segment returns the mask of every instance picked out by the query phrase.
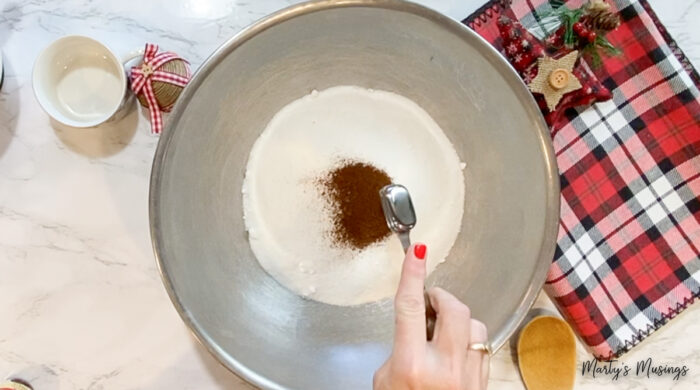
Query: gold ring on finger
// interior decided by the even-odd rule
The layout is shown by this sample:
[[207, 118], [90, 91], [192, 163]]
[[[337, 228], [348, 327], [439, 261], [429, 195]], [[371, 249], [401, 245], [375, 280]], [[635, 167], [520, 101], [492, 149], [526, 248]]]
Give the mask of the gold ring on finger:
[[468, 347], [469, 350], [477, 351], [481, 352], [485, 352], [491, 355], [492, 353], [490, 346], [486, 343], [470, 343]]

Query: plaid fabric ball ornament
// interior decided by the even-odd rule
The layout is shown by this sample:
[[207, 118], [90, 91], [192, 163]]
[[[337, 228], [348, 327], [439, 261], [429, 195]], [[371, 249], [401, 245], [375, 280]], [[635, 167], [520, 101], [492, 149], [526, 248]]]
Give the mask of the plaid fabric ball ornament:
[[[554, 51], [548, 51], [543, 42], [537, 39], [518, 22], [503, 16], [498, 20], [497, 25], [502, 41], [506, 57], [519, 73], [525, 82], [529, 84], [537, 77], [539, 69], [538, 60], [544, 57], [550, 57], [554, 59], [561, 59], [573, 51], [565, 48]], [[600, 82], [586, 62], [579, 59], [571, 71], [572, 75], [579, 81], [581, 87], [563, 95], [553, 110], [548, 107], [547, 100], [542, 94], [535, 94], [536, 100], [548, 124], [554, 129], [565, 122], [563, 114], [568, 107], [585, 106], [598, 102], [609, 100], [612, 96], [609, 90]]]

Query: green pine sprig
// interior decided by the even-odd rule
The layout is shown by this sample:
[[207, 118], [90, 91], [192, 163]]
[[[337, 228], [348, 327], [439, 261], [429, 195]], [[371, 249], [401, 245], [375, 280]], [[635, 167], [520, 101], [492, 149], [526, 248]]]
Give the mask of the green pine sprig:
[[606, 37], [602, 36], [596, 36], [595, 44], [591, 45], [587, 45], [583, 50], [583, 54], [588, 56], [591, 60], [591, 64], [594, 69], [602, 67], [602, 59], [599, 48], [602, 48], [605, 55], [608, 56], [614, 56], [619, 55], [623, 52], [613, 45], [612, 45]]
[[563, 7], [564, 9], [560, 12], [560, 16], [562, 23], [565, 28], [565, 33], [563, 38], [565, 46], [573, 46], [576, 42], [576, 37], [573, 31], [573, 25], [578, 22], [581, 18], [583, 14], [583, 9], [579, 8], [579, 9], [572, 10], [567, 7]]
[[565, 46], [571, 48], [577, 47], [582, 47], [582, 55], [588, 56], [591, 60], [591, 65], [595, 68], [602, 66], [602, 60], [601, 53], [607, 56], [613, 56], [618, 55], [622, 52], [611, 44], [607, 38], [602, 34], [597, 35], [594, 43], [581, 42], [579, 46], [579, 39], [573, 30], [573, 25], [581, 20], [586, 15], [586, 7], [584, 6], [577, 9], [571, 9], [566, 6], [566, 1], [560, 0], [550, 0], [550, 4], [551, 8], [547, 11], [539, 14], [538, 24], [543, 33], [541, 37], [542, 39], [556, 31], [563, 26], [564, 34], [562, 38]]
[[600, 47], [604, 49], [606, 54], [610, 56], [613, 56], [621, 54], [621, 50], [614, 46], [606, 37], [602, 35], [597, 35], [595, 42], [595, 46]]

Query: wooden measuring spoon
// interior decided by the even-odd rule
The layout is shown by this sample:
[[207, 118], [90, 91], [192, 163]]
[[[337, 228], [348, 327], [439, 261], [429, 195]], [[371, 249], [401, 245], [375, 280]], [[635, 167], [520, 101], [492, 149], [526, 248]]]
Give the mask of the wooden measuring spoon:
[[560, 318], [549, 316], [541, 316], [534, 319], [524, 327], [519, 336], [517, 349], [520, 373], [528, 390], [571, 390], [574, 386], [576, 367], [576, 347], [574, 334], [569, 325]]

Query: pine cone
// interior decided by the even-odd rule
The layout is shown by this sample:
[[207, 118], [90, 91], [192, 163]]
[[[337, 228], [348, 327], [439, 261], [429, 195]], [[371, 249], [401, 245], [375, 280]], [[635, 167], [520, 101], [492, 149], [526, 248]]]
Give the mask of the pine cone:
[[587, 14], [588, 23], [593, 30], [608, 32], [615, 30], [620, 24], [620, 19], [618, 15], [609, 11], [594, 11]]
[[591, 0], [585, 7], [585, 13], [581, 21], [591, 30], [606, 33], [615, 30], [620, 24], [620, 17], [615, 13], [611, 12], [609, 4], [602, 0]]

